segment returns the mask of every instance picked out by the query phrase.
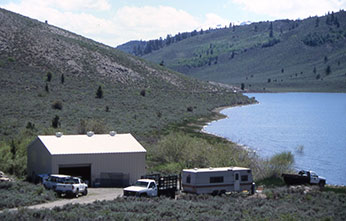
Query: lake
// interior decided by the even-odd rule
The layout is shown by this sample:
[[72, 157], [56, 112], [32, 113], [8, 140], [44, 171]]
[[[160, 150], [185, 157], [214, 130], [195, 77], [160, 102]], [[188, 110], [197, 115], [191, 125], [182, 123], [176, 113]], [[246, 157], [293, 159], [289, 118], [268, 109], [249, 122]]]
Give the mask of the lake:
[[[327, 178], [327, 184], [346, 185], [346, 94], [334, 93], [248, 93], [247, 96], [255, 97], [259, 104], [229, 108], [223, 110], [222, 113], [228, 116], [228, 118], [212, 122], [205, 127], [203, 131], [226, 138], [239, 144], [244, 145], [256, 151], [259, 156], [264, 157], [269, 157], [276, 153], [287, 151], [291, 151], [295, 157], [295, 169], [301, 169], [312, 170]], [[298, 146], [303, 146], [302, 150], [299, 150]]]

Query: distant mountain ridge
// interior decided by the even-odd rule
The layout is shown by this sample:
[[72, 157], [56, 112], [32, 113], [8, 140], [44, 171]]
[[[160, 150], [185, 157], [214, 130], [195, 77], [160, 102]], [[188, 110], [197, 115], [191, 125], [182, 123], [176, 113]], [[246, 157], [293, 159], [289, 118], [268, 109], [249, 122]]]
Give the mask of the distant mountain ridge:
[[51, 25], [34, 20], [0, 8], [0, 108], [2, 115], [0, 122], [0, 137], [14, 135], [24, 128], [32, 130], [36, 133], [51, 133], [50, 129], [70, 133], [84, 133], [87, 129], [105, 133], [109, 130], [144, 134], [154, 130], [159, 130], [173, 122], [178, 122], [184, 119], [209, 114], [212, 109], [219, 106], [251, 102], [247, 97], [233, 93], [233, 89], [200, 81], [124, 53], [118, 50]]
[[143, 58], [185, 74], [200, 79], [225, 83], [234, 85], [253, 91], [319, 91], [346, 92], [346, 12], [342, 10], [336, 13], [332, 12], [320, 17], [312, 17], [302, 20], [279, 20], [271, 22], [258, 22], [240, 26], [233, 26], [225, 28], [212, 30], [192, 36], [187, 33], [189, 37], [144, 54]]

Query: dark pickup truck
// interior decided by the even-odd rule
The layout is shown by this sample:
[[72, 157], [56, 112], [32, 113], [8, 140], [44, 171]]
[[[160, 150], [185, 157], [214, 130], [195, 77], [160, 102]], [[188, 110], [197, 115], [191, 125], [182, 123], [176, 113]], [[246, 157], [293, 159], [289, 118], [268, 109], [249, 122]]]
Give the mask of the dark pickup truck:
[[323, 188], [326, 183], [326, 179], [324, 177], [318, 176], [315, 172], [311, 171], [308, 171], [302, 170], [297, 173], [299, 174], [282, 174], [282, 176], [284, 180], [287, 185], [298, 185], [305, 184], [318, 185]]

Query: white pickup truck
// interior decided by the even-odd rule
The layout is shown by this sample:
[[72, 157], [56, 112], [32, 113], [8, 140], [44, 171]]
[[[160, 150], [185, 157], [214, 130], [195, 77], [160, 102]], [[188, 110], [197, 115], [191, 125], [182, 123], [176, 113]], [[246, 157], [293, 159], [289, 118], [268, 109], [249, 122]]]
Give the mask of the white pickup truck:
[[63, 183], [57, 183], [55, 190], [55, 191], [60, 197], [63, 193], [64, 194], [71, 196], [79, 197], [80, 192], [83, 195], [87, 195], [88, 191], [88, 185], [83, 182], [80, 178], [76, 177], [69, 177], [71, 178], [66, 178]]
[[164, 195], [173, 198], [175, 197], [175, 193], [177, 190], [177, 183], [178, 177], [175, 175], [165, 176], [161, 176], [158, 174], [155, 174], [151, 175], [147, 175], [142, 177], [142, 179], [137, 180], [137, 182], [132, 186], [130, 186], [124, 189], [123, 194], [125, 196], [151, 197], [161, 196]]

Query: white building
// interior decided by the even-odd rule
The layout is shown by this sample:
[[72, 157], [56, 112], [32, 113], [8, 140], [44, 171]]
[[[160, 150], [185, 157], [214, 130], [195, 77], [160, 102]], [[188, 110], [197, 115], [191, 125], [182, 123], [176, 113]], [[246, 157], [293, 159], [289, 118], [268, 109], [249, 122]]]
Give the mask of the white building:
[[27, 168], [28, 175], [33, 178], [39, 174], [64, 174], [81, 177], [89, 183], [89, 186], [126, 186], [136, 181], [142, 175], [146, 174], [145, 163], [145, 159], [146, 151], [140, 143], [130, 134], [116, 134], [111, 132], [110, 134], [94, 135], [92, 132], [87, 135], [63, 135], [59, 133], [55, 136], [39, 136], [28, 146], [27, 151], [28, 155]]

